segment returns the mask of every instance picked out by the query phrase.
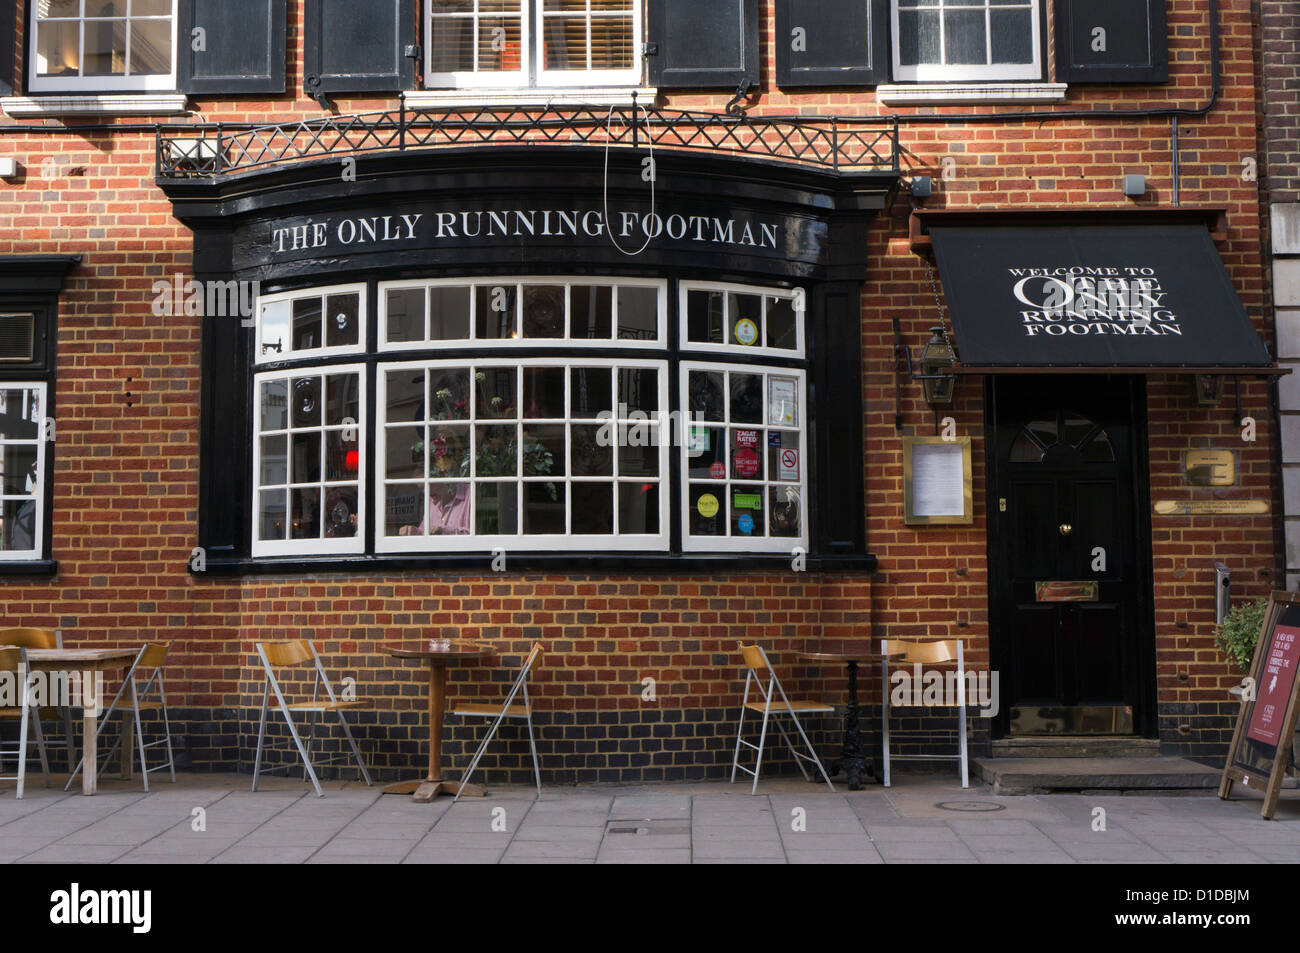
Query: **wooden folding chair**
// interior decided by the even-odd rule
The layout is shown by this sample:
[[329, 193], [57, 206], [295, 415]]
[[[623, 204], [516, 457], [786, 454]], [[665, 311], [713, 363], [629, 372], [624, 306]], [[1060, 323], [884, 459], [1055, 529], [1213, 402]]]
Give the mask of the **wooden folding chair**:
[[[166, 707], [162, 670], [169, 648], [168, 643], [146, 643], [141, 649], [113, 700], [100, 716], [99, 731], [104, 729], [119, 706], [123, 710], [122, 728], [113, 746], [102, 760], [97, 776], [101, 775], [121, 746], [124, 772], [129, 765], [131, 744], [123, 745], [123, 740], [133, 734], [139, 761], [144, 791], [148, 792], [148, 774], [165, 768], [170, 770], [171, 780], [175, 784], [174, 760], [168, 713]], [[141, 713], [146, 711], [159, 711], [162, 720], [163, 738], [144, 743]], [[165, 744], [167, 756], [166, 762], [150, 768], [147, 762], [147, 749]], [[65, 791], [69, 790], [84, 764], [84, 759], [78, 762], [65, 787]], [[137, 676], [141, 669], [152, 670], [142, 690], [138, 685]], [[156, 697], [150, 697], [152, 691]]]
[[[370, 786], [373, 782], [344, 715], [346, 709], [366, 707], [368, 702], [361, 700], [340, 700], [336, 695], [313, 643], [308, 640], [256, 643], [256, 649], [266, 673], [252, 785], [252, 790], [256, 792], [260, 773], [270, 696], [273, 692], [304, 766], [304, 781], [309, 777], [319, 798], [323, 793], [311, 759], [310, 752], [317, 715], [332, 713], [338, 718], [365, 783]], [[275, 669], [295, 666], [310, 661], [315, 668], [311, 701], [288, 703], [275, 676]], [[292, 717], [295, 711], [308, 713], [308, 739], [305, 747]], [[327, 698], [321, 699], [318, 694], [323, 686]], [[333, 763], [337, 758], [322, 763]]]
[[[798, 719], [798, 713], [809, 714], [834, 713], [834, 706], [819, 701], [793, 701], [789, 700], [771, 663], [761, 646], [738, 644], [747, 672], [745, 688], [730, 781], [734, 783], [737, 769], [753, 775], [752, 795], [756, 792], [766, 740], [768, 721], [775, 716], [775, 723], [795, 759], [804, 780], [812, 780], [801, 762], [808, 761], [814, 764], [832, 791], [835, 789]], [[758, 745], [743, 740], [744, 715], [746, 710], [758, 712], [763, 715]], [[792, 721], [809, 753], [805, 755], [797, 749], [780, 720], [780, 716], [788, 716]], [[741, 745], [757, 751], [755, 768], [750, 770], [739, 763]], [[764, 700], [753, 702], [748, 701], [751, 684], [756, 685]], [[759, 676], [759, 671], [766, 671], [768, 678], [765, 688]]]
[[13, 776], [0, 776], [0, 780], [17, 780], [17, 798], [22, 799], [24, 794], [26, 767], [29, 756], [29, 725], [32, 730], [46, 787], [50, 787], [50, 772], [43, 733], [31, 693], [30, 671], [27, 661], [27, 649], [23, 647], [0, 647], [0, 678], [9, 683], [7, 688], [0, 681], [0, 689], [13, 692], [18, 705], [0, 708], [0, 719], [19, 721], [19, 739], [15, 745], [0, 744], [0, 763], [6, 753], [15, 754], [17, 759], [17, 773]]
[[[492, 704], [458, 703], [452, 713], [457, 716], [495, 719], [479, 746], [459, 786], [453, 802], [458, 801], [493, 737], [504, 719], [522, 720], [526, 724], [533, 763], [538, 797], [541, 796], [540, 769], [535, 741], [527, 683], [532, 670], [543, 651], [541, 643], [534, 643], [503, 704], [499, 707]], [[516, 703], [515, 699], [522, 694], [522, 703]]]
[[[967, 722], [964, 648], [961, 640], [922, 641], [898, 640], [881, 640], [881, 650], [886, 659], [882, 662], [883, 681], [882, 718], [883, 786], [889, 787], [891, 783], [890, 770], [891, 760], [959, 760], [962, 788], [969, 788], [967, 752]], [[903, 658], [894, 660], [894, 664], [900, 666], [916, 665], [941, 667], [956, 666], [958, 752], [954, 754], [912, 755], [890, 755], [890, 654], [905, 653]]]
[[[61, 630], [27, 627], [0, 628], [0, 646], [10, 645], [31, 649], [51, 649], [63, 647]], [[39, 710], [38, 718], [48, 721], [57, 719], [61, 723], [63, 732], [61, 742], [66, 750], [68, 769], [72, 771], [76, 760], [75, 738], [71, 711], [67, 706], [47, 707]], [[46, 734], [46, 743], [52, 743], [54, 739]]]

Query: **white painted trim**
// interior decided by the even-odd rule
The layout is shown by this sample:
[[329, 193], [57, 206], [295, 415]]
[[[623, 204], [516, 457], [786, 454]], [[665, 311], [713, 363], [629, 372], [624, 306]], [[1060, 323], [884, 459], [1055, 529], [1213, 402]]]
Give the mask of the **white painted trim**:
[[14, 118], [52, 116], [143, 116], [185, 114], [188, 109], [187, 96], [180, 93], [125, 93], [121, 94], [89, 94], [50, 96], [26, 96], [0, 97], [0, 111]]
[[408, 108], [429, 111], [485, 107], [567, 107], [584, 106], [607, 107], [629, 107], [633, 105], [633, 93], [638, 105], [648, 106], [653, 104], [658, 94], [657, 87], [583, 87], [507, 88], [496, 89], [482, 88], [446, 90], [409, 90], [401, 93]]
[[1065, 83], [1026, 82], [1022, 83], [940, 83], [894, 84], [877, 86], [877, 100], [884, 105], [952, 104], [975, 103], [1057, 103], [1065, 101], [1068, 87]]
[[[355, 354], [365, 354], [367, 345], [366, 334], [368, 319], [367, 308], [368, 288], [365, 283], [326, 286], [258, 296], [254, 308], [256, 327], [254, 357], [253, 364], [258, 365], [295, 360], [327, 358]], [[293, 301], [314, 298], [322, 300], [322, 329], [329, 317], [324, 312], [324, 299], [330, 296], [354, 294], [359, 296], [358, 317], [358, 344], [331, 347], [325, 346], [300, 350], [292, 350], [292, 311], [288, 329], [289, 339], [279, 342], [282, 349], [273, 352], [274, 356], [267, 356], [270, 352], [263, 348], [264, 310], [266, 306], [279, 303], [288, 303], [291, 309]]]
[[27, 381], [0, 382], [0, 390], [12, 391], [19, 390], [34, 390], [37, 395], [37, 406], [40, 419], [32, 422], [37, 432], [35, 439], [6, 438], [3, 445], [36, 447], [37, 465], [34, 500], [36, 507], [32, 548], [23, 550], [0, 550], [0, 562], [32, 561], [41, 559], [44, 551], [44, 540], [47, 505], [46, 490], [47, 443], [45, 421], [50, 417], [46, 411], [47, 383]]
[[[683, 282], [679, 286], [679, 303], [680, 349], [684, 351], [752, 356], [759, 355], [780, 359], [795, 360], [804, 358], [806, 348], [806, 290], [802, 288], [787, 289], [714, 282]], [[759, 330], [759, 342], [749, 346], [737, 343], [698, 342], [689, 340], [688, 304], [691, 291], [716, 291], [728, 294], [755, 296], [764, 299], [762, 320]], [[796, 348], [792, 350], [769, 347], [766, 343], [766, 297], [796, 299], [802, 292], [805, 304], [804, 311], [796, 311]], [[735, 335], [728, 302], [723, 306], [728, 337]]]
[[[911, 82], [1036, 81], [1043, 77], [1042, 0], [1023, 0], [1019, 8], [1030, 7], [1033, 61], [1028, 64], [987, 62], [983, 64], [968, 64], [924, 63], [905, 66], [901, 64], [899, 40], [901, 33], [899, 19], [899, 0], [891, 2], [892, 54], [893, 77], [897, 80]], [[944, 12], [951, 7], [972, 12], [982, 10], [987, 19], [998, 7], [983, 0], [937, 0], [929, 10], [939, 14], [941, 48], [946, 48]], [[992, 61], [992, 48], [991, 21], [986, 20], [986, 60]]]
[[[173, 0], [170, 14], [162, 16], [131, 17], [130, 20], [159, 21], [165, 19], [170, 20], [172, 48], [170, 73], [114, 76], [38, 76], [35, 71], [38, 60], [38, 37], [40, 22], [65, 23], [74, 22], [78, 24], [78, 46], [79, 62], [84, 65], [85, 51], [84, 33], [87, 20], [104, 22], [98, 17], [87, 15], [83, 3], [78, 15], [73, 17], [56, 17], [43, 20], [37, 13], [31, 18], [27, 54], [27, 89], [32, 92], [45, 93], [58, 91], [85, 92], [93, 96], [97, 90], [130, 91], [169, 91], [177, 87], [178, 15], [177, 3]], [[126, 53], [128, 65], [132, 60], [131, 30], [127, 28]], [[110, 22], [128, 22], [127, 16], [116, 16], [104, 19]]]

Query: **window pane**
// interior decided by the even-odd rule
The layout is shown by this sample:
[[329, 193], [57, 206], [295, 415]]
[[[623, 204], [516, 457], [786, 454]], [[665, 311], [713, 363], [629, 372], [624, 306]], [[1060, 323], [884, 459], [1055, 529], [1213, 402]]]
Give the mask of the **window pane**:
[[445, 479], [470, 476], [470, 429], [468, 425], [442, 425], [429, 427], [429, 477]]
[[1033, 62], [1035, 39], [1033, 33], [1031, 10], [996, 10], [991, 11], [992, 41], [992, 63], [1029, 64]]
[[574, 476], [613, 476], [613, 438], [612, 427], [606, 428], [599, 425], [576, 425], [571, 428], [571, 471]]
[[547, 70], [584, 70], [588, 68], [587, 55], [587, 25], [585, 17], [546, 17], [544, 26], [545, 34], [545, 65]]
[[793, 307], [793, 300], [789, 298], [768, 297], [766, 303], [766, 343], [768, 347], [794, 351], [797, 347], [797, 316]]
[[429, 339], [434, 340], [463, 340], [469, 338], [470, 310], [470, 288], [466, 286], [435, 286], [430, 289], [430, 322]]
[[290, 508], [291, 514], [290, 539], [320, 539], [320, 493], [318, 488], [290, 490]]
[[468, 535], [471, 530], [471, 505], [470, 484], [461, 482], [430, 483], [428, 518], [418, 528], [421, 535]]
[[793, 486], [769, 487], [769, 534], [775, 537], [798, 537], [802, 535], [801, 526], [801, 507], [799, 489]]
[[261, 339], [262, 343], [258, 360], [274, 360], [284, 355], [289, 338], [291, 307], [288, 301], [278, 301], [263, 306], [261, 313], [262, 329]]
[[425, 372], [418, 370], [398, 370], [386, 372], [386, 414], [385, 418], [388, 422], [421, 421], [426, 420], [425, 405]]
[[628, 445], [620, 447], [619, 460], [619, 476], [636, 476], [657, 477], [659, 473], [659, 440], [657, 427], [646, 427], [648, 439], [635, 446], [631, 440]]
[[760, 486], [733, 484], [731, 495], [731, 532], [733, 536], [749, 537], [766, 535], [764, 515], [764, 488]]
[[425, 339], [425, 319], [426, 293], [425, 289], [396, 289], [388, 291], [386, 297], [387, 327], [387, 342], [392, 343], [421, 341]]
[[262, 383], [261, 388], [261, 398], [260, 403], [261, 411], [260, 430], [265, 431], [288, 429], [287, 399], [288, 391], [288, 382], [282, 379]]
[[987, 41], [985, 13], [983, 9], [975, 10], [947, 10], [944, 14], [944, 23], [945, 63], [949, 65], [983, 65], [988, 62]]
[[325, 480], [333, 482], [356, 479], [359, 471], [359, 448], [356, 431], [336, 430], [326, 432], [326, 469]]
[[524, 368], [524, 417], [534, 419], [563, 419], [565, 415], [565, 372], [562, 367], [552, 368]]
[[561, 476], [565, 475], [566, 447], [566, 427], [561, 424], [525, 427], [523, 433], [523, 476]]
[[593, 19], [591, 27], [592, 41], [590, 69], [597, 70], [631, 69], [634, 65], [634, 53], [633, 49], [634, 31], [633, 20], [629, 17], [602, 17]]
[[692, 342], [721, 344], [725, 342], [723, 309], [725, 304], [722, 292], [690, 291], [687, 297], [687, 308], [688, 340]]
[[386, 457], [384, 469], [384, 475], [386, 479], [394, 480], [420, 478], [426, 476], [425, 461], [427, 450], [425, 441], [426, 429], [422, 427], [391, 427], [386, 430]]
[[727, 343], [738, 344], [749, 346], [758, 343], [762, 320], [762, 304], [760, 296], [729, 294], [729, 308], [728, 321], [730, 325]]
[[423, 484], [398, 484], [386, 487], [386, 504], [384, 532], [387, 536], [425, 535], [425, 526], [423, 522], [424, 508]]
[[618, 486], [619, 508], [619, 534], [659, 534], [659, 483], [621, 482]]
[[517, 431], [514, 425], [480, 427], [476, 428], [474, 452], [475, 475], [482, 477], [514, 476], [518, 474], [517, 451]]
[[8, 552], [29, 551], [35, 548], [36, 521], [39, 517], [39, 502], [33, 499], [25, 500], [6, 499], [0, 502], [0, 551]]
[[490, 71], [516, 72], [522, 68], [522, 46], [521, 20], [517, 17], [487, 17], [479, 20], [478, 43], [478, 68], [479, 72]]
[[474, 68], [474, 46], [475, 24], [473, 18], [459, 18], [443, 17], [438, 14], [462, 10], [472, 10], [472, 1], [448, 2], [441, 0], [433, 0], [430, 41], [431, 53], [431, 68], [434, 73], [472, 72]]
[[941, 62], [940, 49], [939, 13], [935, 11], [917, 11], [899, 10], [899, 36], [898, 40], [900, 64], [904, 66], [911, 66], [923, 64], [936, 64]]
[[604, 286], [575, 286], [570, 289], [571, 301], [571, 337], [578, 340], [609, 340], [612, 336], [612, 289]]
[[476, 312], [477, 336], [482, 339], [501, 339], [517, 337], [516, 310], [517, 288], [513, 286], [499, 285], [497, 286], [479, 286], [476, 290]]
[[493, 483], [477, 483], [476, 490], [476, 533], [482, 535], [514, 535], [518, 533], [518, 503], [517, 499], [518, 487], [515, 483]]
[[803, 463], [800, 436], [799, 432], [771, 430], [767, 436], [767, 479], [784, 482], [799, 482]]
[[762, 423], [763, 399], [763, 376], [759, 374], [746, 374], [733, 372], [730, 376], [731, 395], [730, 420], [736, 423]]
[[625, 339], [652, 341], [658, 339], [658, 288], [620, 287], [618, 291], [618, 338]]
[[610, 483], [576, 483], [571, 486], [572, 500], [572, 533], [582, 535], [608, 535], [614, 532], [613, 514], [614, 485]]
[[259, 483], [264, 486], [288, 484], [288, 438], [284, 435], [261, 438]]
[[467, 369], [442, 369], [432, 368], [430, 372], [430, 384], [431, 404], [429, 420], [467, 420], [469, 416], [469, 373]]
[[291, 482], [298, 484], [319, 482], [321, 478], [321, 434], [316, 432], [295, 434], [291, 437], [292, 457], [292, 465]]
[[172, 22], [168, 20], [132, 20], [130, 25], [131, 33], [131, 57], [130, 70], [133, 75], [167, 75], [172, 71]]
[[343, 295], [334, 295], [326, 297], [326, 346], [335, 347], [356, 345], [359, 341], [359, 318], [360, 300], [359, 295], [354, 293]]
[[171, 16], [174, 0], [131, 0], [131, 13], [132, 17], [155, 16]]
[[315, 377], [294, 379], [292, 383], [293, 406], [292, 419], [294, 427], [320, 426], [322, 417], [320, 386], [320, 379]]
[[107, 17], [125, 17], [128, 12], [128, 0], [86, 0], [84, 12], [86, 16]]
[[359, 392], [360, 380], [358, 374], [342, 374], [327, 377], [327, 395], [325, 424], [331, 426], [358, 426], [360, 416], [360, 396]]
[[760, 451], [760, 445], [763, 439], [763, 432], [755, 429], [740, 428], [730, 431], [731, 475], [733, 479], [765, 479], [763, 461]]
[[0, 462], [3, 466], [0, 476], [0, 493], [19, 496], [34, 495], [37, 490], [35, 483], [37, 476], [37, 446], [33, 444], [0, 445]]
[[540, 535], [563, 534], [565, 530], [565, 487], [563, 483], [528, 483], [524, 485], [524, 515], [522, 532], [526, 535]]
[[659, 408], [658, 387], [658, 373], [655, 369], [625, 368], [618, 370], [618, 398], [620, 405], [626, 405], [628, 411], [656, 412]]
[[80, 64], [79, 47], [80, 23], [74, 22], [37, 22], [37, 35], [36, 66], [38, 76], [77, 76]]
[[726, 485], [699, 484], [690, 486], [689, 497], [690, 501], [688, 523], [690, 535], [703, 536], [726, 536], [727, 508]]
[[524, 338], [563, 338], [565, 334], [565, 289], [561, 287], [549, 287], [528, 286], [524, 288], [523, 305], [523, 320]]
[[125, 74], [126, 64], [126, 21], [105, 21], [89, 20], [84, 23], [85, 61], [84, 76], [119, 76]]
[[319, 348], [323, 343], [321, 331], [321, 299], [314, 297], [294, 301], [292, 306], [293, 310], [293, 350], [299, 350]]
[[80, 0], [46, 0], [36, 6], [37, 17], [40, 19], [51, 18], [78, 17], [80, 13]]
[[355, 537], [357, 532], [357, 503], [358, 493], [356, 485], [331, 487], [327, 489], [324, 509], [325, 529], [324, 538], [348, 538]]
[[259, 492], [259, 539], [269, 541], [283, 541], [286, 537], [286, 507], [287, 491], [283, 490], [263, 491]]
[[715, 428], [691, 427], [688, 451], [689, 478], [694, 479], [721, 479], [726, 477], [726, 439], [724, 430]]
[[608, 368], [574, 368], [571, 372], [571, 416], [577, 418], [598, 419], [602, 413], [609, 414], [612, 410], [612, 371]]
[[476, 374], [476, 392], [475, 413], [480, 418], [512, 418], [516, 416], [517, 385], [517, 370], [506, 368], [482, 368]]
[[688, 388], [688, 412], [702, 415], [702, 419], [709, 421], [725, 421], [724, 373], [708, 371], [691, 371], [689, 375]]

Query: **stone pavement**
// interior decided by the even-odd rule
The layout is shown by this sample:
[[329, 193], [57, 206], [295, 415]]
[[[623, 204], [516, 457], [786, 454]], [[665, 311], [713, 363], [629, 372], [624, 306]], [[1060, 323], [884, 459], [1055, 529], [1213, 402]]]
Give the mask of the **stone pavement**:
[[[1215, 796], [993, 795], [981, 787], [963, 791], [954, 779], [933, 775], [900, 775], [888, 792], [877, 785], [852, 794], [841, 784], [836, 794], [798, 779], [764, 779], [757, 797], [748, 796], [748, 785], [715, 783], [544, 788], [540, 801], [530, 787], [493, 787], [488, 798], [420, 804], [353, 782], [329, 782], [321, 800], [298, 780], [266, 778], [259, 793], [250, 792], [248, 775], [183, 774], [175, 785], [158, 777], [148, 795], [135, 783], [106, 779], [93, 799], [42, 787], [38, 776], [18, 802], [11, 782], [0, 787], [0, 863], [668, 863], [1300, 863], [1300, 792], [1285, 792], [1275, 821], [1263, 821], [1253, 794], [1222, 803]], [[1104, 810], [1105, 831], [1093, 830], [1098, 808]]]

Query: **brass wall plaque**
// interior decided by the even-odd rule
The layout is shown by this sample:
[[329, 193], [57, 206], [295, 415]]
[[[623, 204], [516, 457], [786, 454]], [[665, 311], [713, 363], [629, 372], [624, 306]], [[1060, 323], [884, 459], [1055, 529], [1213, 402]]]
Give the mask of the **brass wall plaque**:
[[1233, 451], [1225, 450], [1197, 450], [1184, 452], [1184, 482], [1193, 486], [1231, 486], [1236, 484], [1236, 459]]
[[1154, 510], [1157, 515], [1259, 515], [1267, 514], [1270, 510], [1268, 500], [1215, 500], [1181, 501], [1164, 500], [1154, 503]]
[[1035, 597], [1037, 602], [1097, 602], [1099, 597], [1099, 588], [1096, 580], [1080, 581], [1035, 581]]

